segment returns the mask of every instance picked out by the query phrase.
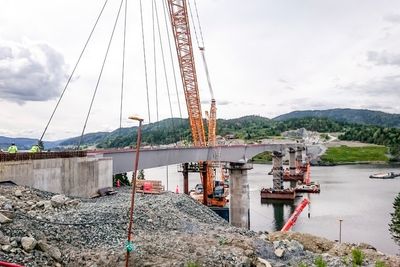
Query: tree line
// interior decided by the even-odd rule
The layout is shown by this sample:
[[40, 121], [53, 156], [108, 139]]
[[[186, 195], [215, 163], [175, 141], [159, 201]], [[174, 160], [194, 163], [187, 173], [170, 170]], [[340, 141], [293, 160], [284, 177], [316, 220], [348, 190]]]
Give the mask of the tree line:
[[[251, 141], [279, 136], [284, 132], [290, 130], [295, 130], [301, 128], [322, 133], [335, 132], [340, 132], [339, 139], [342, 140], [357, 141], [374, 144], [387, 146], [394, 159], [400, 159], [400, 129], [340, 122], [325, 118], [319, 118], [315, 117], [294, 119], [283, 121], [276, 121], [257, 116], [248, 116], [237, 119], [226, 120], [220, 119], [217, 122], [217, 134], [223, 136], [232, 135], [236, 138]], [[154, 123], [143, 127], [142, 141], [143, 145], [159, 145], [175, 143], [181, 141], [188, 143], [192, 142], [188, 119], [169, 119], [158, 123]], [[105, 148], [135, 146], [137, 135], [137, 128], [133, 128], [130, 132], [116, 133], [101, 140], [97, 145], [100, 148]]]

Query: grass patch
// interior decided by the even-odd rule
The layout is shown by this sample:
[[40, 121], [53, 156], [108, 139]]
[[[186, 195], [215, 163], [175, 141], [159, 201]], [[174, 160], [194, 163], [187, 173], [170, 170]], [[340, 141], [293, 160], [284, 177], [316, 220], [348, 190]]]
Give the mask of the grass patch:
[[383, 261], [379, 261], [379, 260], [375, 262], [375, 267], [387, 267], [387, 266]]
[[323, 260], [322, 256], [319, 256], [315, 259], [314, 264], [318, 267], [327, 267], [327, 263]]
[[267, 163], [272, 161], [272, 153], [268, 151], [264, 152], [263, 152], [255, 156], [250, 160], [255, 163]]
[[363, 264], [364, 258], [365, 257], [363, 252], [359, 249], [356, 248], [352, 250], [352, 256], [353, 262], [353, 266], [361, 266]]
[[355, 147], [342, 146], [338, 147], [330, 147], [322, 157], [321, 156], [322, 161], [332, 163], [345, 163], [366, 162], [388, 162], [388, 158], [386, 154], [387, 152], [387, 148], [383, 146], [375, 146]]

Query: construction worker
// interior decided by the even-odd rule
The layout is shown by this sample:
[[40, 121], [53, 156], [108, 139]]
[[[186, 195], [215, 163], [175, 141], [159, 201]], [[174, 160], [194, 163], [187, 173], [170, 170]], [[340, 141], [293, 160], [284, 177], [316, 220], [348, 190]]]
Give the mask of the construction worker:
[[35, 153], [40, 152], [40, 150], [39, 146], [35, 144], [36, 145], [33, 145], [29, 151], [31, 153]]
[[16, 145], [14, 144], [16, 143], [12, 143], [10, 147], [8, 149], [8, 153], [13, 154], [17, 153], [18, 151], [18, 149]]

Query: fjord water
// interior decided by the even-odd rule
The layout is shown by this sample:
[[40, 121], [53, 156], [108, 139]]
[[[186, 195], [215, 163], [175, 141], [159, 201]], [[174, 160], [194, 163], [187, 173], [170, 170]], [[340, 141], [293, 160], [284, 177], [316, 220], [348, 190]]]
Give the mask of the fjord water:
[[[395, 197], [400, 191], [400, 178], [382, 180], [378, 179], [370, 179], [369, 175], [374, 173], [391, 171], [400, 172], [400, 165], [351, 165], [328, 167], [311, 167], [312, 181], [318, 181], [321, 185], [321, 194], [304, 194], [291, 203], [261, 203], [260, 196], [260, 188], [272, 186], [272, 176], [266, 174], [271, 169], [271, 165], [254, 164], [253, 169], [248, 172], [250, 195], [250, 207], [251, 229], [257, 231], [271, 231], [280, 230], [303, 197], [307, 197], [311, 200], [310, 210], [310, 218], [308, 218], [308, 207], [304, 210], [293, 229], [293, 231], [303, 232], [325, 237], [331, 240], [339, 240], [339, 219], [342, 219], [342, 241], [355, 243], [364, 242], [372, 245], [382, 252], [393, 254], [400, 253], [400, 247], [392, 240], [388, 225], [391, 218], [390, 214], [393, 210], [393, 202]], [[175, 192], [177, 184], [181, 193], [183, 189], [183, 183], [182, 174], [177, 172], [177, 166], [168, 166], [168, 189]], [[167, 186], [167, 167], [162, 167], [145, 170], [145, 179], [153, 179], [162, 180], [163, 184]], [[189, 176], [189, 185], [192, 189], [199, 182], [199, 175], [192, 172]]]

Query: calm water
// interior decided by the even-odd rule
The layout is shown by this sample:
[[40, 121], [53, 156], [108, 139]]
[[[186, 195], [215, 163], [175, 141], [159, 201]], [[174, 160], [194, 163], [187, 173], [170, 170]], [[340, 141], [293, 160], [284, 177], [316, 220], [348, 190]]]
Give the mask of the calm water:
[[[339, 224], [338, 219], [343, 219], [342, 226], [342, 242], [364, 242], [374, 245], [378, 250], [388, 253], [395, 254], [400, 253], [400, 247], [394, 243], [388, 230], [388, 224], [390, 220], [390, 214], [393, 210], [392, 204], [396, 195], [400, 190], [400, 178], [384, 180], [368, 179], [371, 173], [392, 171], [400, 172], [399, 166], [360, 165], [350, 165], [348, 166], [322, 167], [312, 167], [312, 180], [317, 181], [321, 184], [321, 194], [302, 194], [311, 200], [310, 211], [310, 219], [307, 215], [308, 211], [304, 210], [293, 229], [295, 231], [310, 233], [334, 240], [339, 238]], [[271, 169], [271, 165], [255, 165], [253, 170], [248, 171], [250, 194], [251, 229], [258, 231], [262, 230], [273, 231], [281, 228], [302, 198], [298, 198], [294, 203], [261, 203], [259, 191], [263, 186], [272, 187], [272, 177], [266, 174]], [[167, 176], [167, 167], [163, 167], [145, 170], [145, 179], [153, 179], [162, 180], [164, 185], [168, 185], [168, 190], [175, 191], [177, 184], [181, 193], [183, 186], [182, 174], [177, 172], [177, 166], [169, 166]], [[189, 174], [189, 185], [192, 189], [200, 181], [198, 174]]]

